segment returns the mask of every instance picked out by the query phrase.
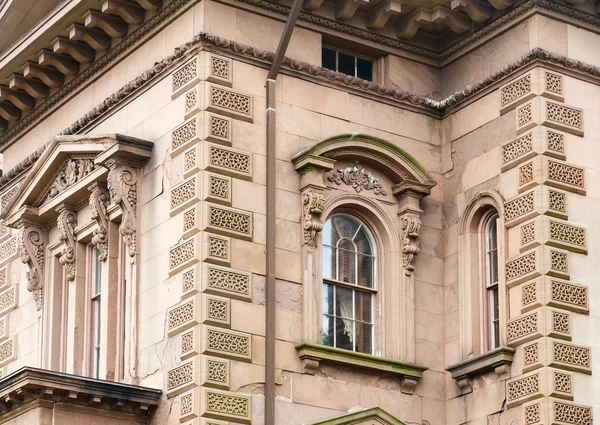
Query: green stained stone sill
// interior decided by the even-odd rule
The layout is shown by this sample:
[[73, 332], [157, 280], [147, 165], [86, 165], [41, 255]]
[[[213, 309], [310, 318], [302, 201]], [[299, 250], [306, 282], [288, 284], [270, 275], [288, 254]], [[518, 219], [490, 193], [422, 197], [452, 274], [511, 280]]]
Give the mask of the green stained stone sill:
[[295, 347], [298, 352], [300, 359], [340, 364], [371, 370], [390, 373], [402, 377], [411, 378], [417, 380], [421, 378], [424, 371], [428, 368], [375, 356], [332, 347], [308, 343], [303, 343]]
[[446, 371], [451, 372], [453, 379], [461, 379], [478, 375], [494, 370], [495, 368], [499, 366], [512, 364], [515, 351], [515, 349], [510, 347], [500, 347], [480, 355], [457, 363], [446, 368]]

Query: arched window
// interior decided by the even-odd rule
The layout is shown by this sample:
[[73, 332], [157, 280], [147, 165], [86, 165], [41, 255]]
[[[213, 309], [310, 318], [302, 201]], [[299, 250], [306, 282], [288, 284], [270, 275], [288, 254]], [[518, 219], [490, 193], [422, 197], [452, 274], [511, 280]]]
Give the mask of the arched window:
[[324, 345], [370, 354], [373, 354], [373, 304], [376, 291], [376, 269], [375, 252], [371, 237], [363, 224], [348, 215], [335, 215], [327, 220], [323, 229], [323, 324], [322, 341]]
[[488, 348], [493, 349], [500, 346], [499, 320], [499, 294], [498, 283], [499, 279], [498, 268], [498, 215], [495, 210], [491, 210], [487, 215], [484, 221], [484, 235], [483, 235], [485, 251], [484, 265], [485, 287], [485, 319], [487, 323], [488, 334], [487, 339]]

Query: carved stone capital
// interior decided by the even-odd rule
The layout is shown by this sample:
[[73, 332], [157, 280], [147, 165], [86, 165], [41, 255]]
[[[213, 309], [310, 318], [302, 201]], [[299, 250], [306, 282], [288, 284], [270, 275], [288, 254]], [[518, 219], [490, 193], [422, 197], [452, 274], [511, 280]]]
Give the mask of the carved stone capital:
[[65, 246], [61, 251], [59, 261], [65, 268], [65, 274], [68, 281], [74, 280], [76, 267], [76, 254], [75, 243], [76, 243], [75, 228], [77, 224], [77, 219], [75, 211], [62, 205], [59, 209], [59, 215], [57, 219], [57, 225], [59, 233], [59, 240], [64, 242]]
[[403, 266], [407, 275], [411, 275], [414, 270], [414, 264], [413, 266], [414, 257], [419, 254], [420, 251], [418, 243], [418, 239], [421, 225], [421, 219], [408, 215], [404, 215], [400, 217], [400, 221], [402, 236], [402, 248]]
[[32, 293], [38, 311], [42, 310], [43, 300], [44, 272], [45, 261], [46, 233], [37, 223], [22, 221], [19, 226], [19, 255], [22, 262], [28, 265], [30, 270], [27, 274], [28, 283], [26, 288]]
[[99, 261], [105, 261], [108, 256], [108, 218], [107, 209], [109, 204], [110, 198], [109, 194], [106, 188], [103, 184], [98, 183], [88, 188], [91, 192], [89, 204], [90, 204], [91, 214], [92, 219], [95, 220], [97, 225], [93, 232], [93, 236], [91, 242], [100, 252]]
[[137, 170], [128, 165], [119, 162], [111, 161], [105, 165], [110, 169], [107, 180], [111, 203], [118, 205], [122, 208], [123, 215], [120, 227], [120, 232], [128, 248], [129, 256], [135, 257], [137, 248], [136, 235], [136, 219], [137, 197]]
[[321, 216], [324, 210], [324, 194], [309, 191], [305, 191], [302, 196], [303, 202], [303, 221], [304, 243], [312, 247], [316, 246], [316, 234], [321, 231], [323, 227], [323, 223], [321, 219]]

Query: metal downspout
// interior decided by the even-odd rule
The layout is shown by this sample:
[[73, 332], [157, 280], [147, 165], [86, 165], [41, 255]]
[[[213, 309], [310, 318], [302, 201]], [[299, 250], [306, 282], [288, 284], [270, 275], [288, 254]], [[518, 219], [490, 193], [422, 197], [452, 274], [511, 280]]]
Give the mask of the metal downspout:
[[276, 321], [275, 317], [276, 305], [276, 159], [276, 80], [301, 8], [302, 0], [294, 0], [293, 4], [270, 69], [266, 82], [266, 164], [267, 168], [266, 179], [266, 286], [266, 326], [265, 349], [265, 425], [275, 425], [275, 337]]

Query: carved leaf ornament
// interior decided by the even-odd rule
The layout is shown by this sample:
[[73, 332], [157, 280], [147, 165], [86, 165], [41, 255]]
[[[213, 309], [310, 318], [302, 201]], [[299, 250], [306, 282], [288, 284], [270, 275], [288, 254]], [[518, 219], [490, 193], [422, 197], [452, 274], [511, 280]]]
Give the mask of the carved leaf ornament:
[[355, 165], [339, 169], [328, 177], [329, 180], [334, 182], [339, 185], [343, 183], [353, 187], [358, 194], [363, 190], [373, 190], [374, 194], [379, 195], [387, 195], [387, 193], [380, 184], [379, 179], [369, 172], [365, 171], [364, 167], [357, 163]]
[[36, 227], [27, 225], [21, 229], [19, 237], [19, 253], [21, 261], [29, 266], [30, 270], [27, 274], [28, 281], [27, 286], [28, 291], [32, 292], [38, 312], [42, 307], [44, 278], [43, 274], [45, 258], [44, 259], [45, 245], [42, 230]]
[[48, 199], [52, 199], [76, 183], [89, 174], [94, 170], [94, 163], [92, 159], [75, 159], [69, 158], [56, 176], [50, 187], [48, 194]]

